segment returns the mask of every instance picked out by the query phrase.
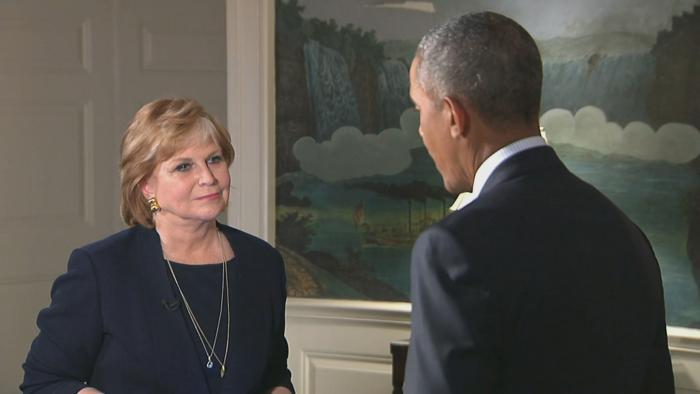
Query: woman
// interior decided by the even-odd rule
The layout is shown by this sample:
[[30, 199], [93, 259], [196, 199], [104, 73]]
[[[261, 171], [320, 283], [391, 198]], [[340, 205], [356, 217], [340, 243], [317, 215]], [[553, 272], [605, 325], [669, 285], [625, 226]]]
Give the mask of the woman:
[[123, 137], [121, 162], [122, 216], [130, 228], [97, 242], [75, 250], [70, 257], [67, 271], [53, 284], [51, 305], [40, 312], [37, 323], [41, 332], [33, 342], [24, 366], [25, 378], [20, 388], [28, 393], [293, 393], [287, 362], [288, 348], [284, 337], [285, 279], [283, 263], [279, 254], [265, 242], [248, 234], [216, 222], [216, 218], [228, 205], [230, 182], [228, 169], [235, 156], [229, 134], [196, 101], [184, 99], [162, 99], [147, 104], [138, 111]]

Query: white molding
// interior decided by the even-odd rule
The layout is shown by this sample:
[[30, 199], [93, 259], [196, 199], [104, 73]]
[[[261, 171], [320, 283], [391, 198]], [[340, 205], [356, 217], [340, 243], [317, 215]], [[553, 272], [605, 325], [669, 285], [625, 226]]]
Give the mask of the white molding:
[[83, 221], [90, 226], [95, 226], [96, 222], [95, 218], [96, 214], [95, 210], [97, 197], [95, 192], [96, 188], [95, 175], [95, 123], [94, 104], [93, 100], [89, 100], [83, 104], [81, 113], [82, 117], [82, 123], [81, 127], [82, 135], [82, 157], [81, 164], [83, 167], [83, 177], [82, 184], [83, 188], [82, 205]]
[[700, 356], [700, 330], [678, 327], [674, 327], [668, 326], [667, 330], [669, 347], [672, 353], [679, 354], [686, 354]]
[[93, 41], [94, 41], [92, 25], [92, 18], [89, 17], [81, 23], [81, 62], [84, 69], [89, 75], [93, 72], [94, 54]]
[[668, 340], [673, 366], [676, 388], [676, 392], [685, 394], [696, 393], [700, 393], [700, 382], [698, 378], [700, 375], [700, 331], [695, 329], [682, 328], [678, 327], [667, 327]]
[[298, 393], [318, 393], [329, 392], [329, 384], [334, 387], [332, 392], [340, 394], [361, 392], [371, 394], [377, 394], [391, 391], [391, 362], [390, 345], [392, 341], [407, 339], [410, 334], [410, 304], [404, 303], [318, 299], [289, 298], [287, 305], [286, 333], [290, 348], [289, 366], [292, 371], [292, 378]]
[[377, 356], [332, 352], [324, 352], [302, 351], [301, 354], [303, 369], [302, 383], [303, 393], [309, 393], [322, 392], [316, 387], [320, 380], [327, 380], [333, 377], [325, 376], [330, 372], [335, 375], [351, 375], [350, 380], [354, 376], [363, 376], [363, 382], [357, 382], [351, 387], [337, 387], [338, 391], [353, 392], [365, 392], [378, 389], [375, 387], [362, 387], [362, 385], [369, 386], [367, 378], [376, 380], [377, 376], [382, 376], [381, 380], [389, 389], [391, 380], [392, 368], [392, 360], [390, 356]]
[[302, 351], [301, 354], [304, 363], [308, 366], [316, 360], [336, 360], [354, 362], [364, 362], [380, 364], [391, 364], [392, 359], [391, 356], [379, 356], [369, 355], [338, 352], [307, 351]]
[[274, 109], [274, 0], [226, 0], [227, 26], [227, 87], [228, 95], [227, 112], [228, 126], [236, 153], [236, 158], [231, 168], [232, 186], [228, 216], [229, 224], [262, 238], [272, 243], [274, 239], [274, 164]]
[[395, 325], [399, 327], [410, 327], [410, 313], [411, 307], [409, 303], [344, 300], [293, 298], [289, 298], [287, 302], [287, 319], [302, 319], [322, 321], [357, 322], [385, 325]]

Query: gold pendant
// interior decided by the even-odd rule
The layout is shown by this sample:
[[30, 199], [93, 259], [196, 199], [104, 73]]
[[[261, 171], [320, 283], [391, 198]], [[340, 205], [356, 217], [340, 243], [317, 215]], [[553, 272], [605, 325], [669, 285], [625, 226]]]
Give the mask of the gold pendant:
[[223, 378], [225, 373], [225, 368], [222, 364], [221, 368], [220, 373], [221, 378]]

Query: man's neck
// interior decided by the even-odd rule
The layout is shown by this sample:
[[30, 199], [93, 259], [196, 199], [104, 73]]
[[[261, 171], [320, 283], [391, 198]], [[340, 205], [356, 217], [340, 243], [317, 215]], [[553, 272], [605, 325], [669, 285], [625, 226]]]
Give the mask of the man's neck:
[[501, 122], [493, 125], [482, 122], [473, 130], [469, 140], [471, 154], [467, 155], [468, 161], [465, 168], [473, 183], [476, 172], [483, 162], [496, 152], [504, 147], [509, 145], [516, 141], [533, 136], [540, 136], [539, 124], [536, 121], [530, 124], [521, 122]]

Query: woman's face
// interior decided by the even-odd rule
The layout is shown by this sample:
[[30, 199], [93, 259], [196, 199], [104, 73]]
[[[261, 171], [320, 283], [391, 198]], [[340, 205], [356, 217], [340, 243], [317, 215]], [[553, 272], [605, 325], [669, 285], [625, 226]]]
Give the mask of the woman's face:
[[188, 147], [177, 152], [170, 158], [162, 162], [158, 165], [142, 187], [143, 192], [146, 199], [155, 196], [162, 210], [155, 217], [156, 225], [162, 224], [167, 221], [173, 224], [195, 224], [214, 220], [227, 206], [229, 195], [230, 178], [227, 164], [224, 159], [220, 147], [210, 139], [203, 140], [193, 136], [183, 145]]

